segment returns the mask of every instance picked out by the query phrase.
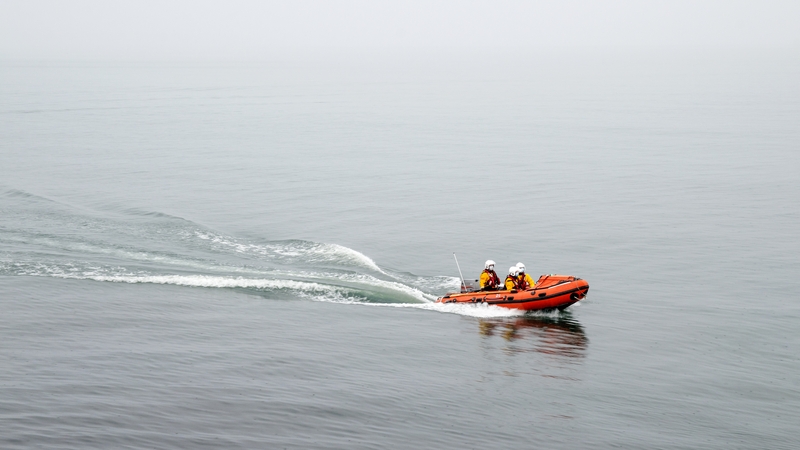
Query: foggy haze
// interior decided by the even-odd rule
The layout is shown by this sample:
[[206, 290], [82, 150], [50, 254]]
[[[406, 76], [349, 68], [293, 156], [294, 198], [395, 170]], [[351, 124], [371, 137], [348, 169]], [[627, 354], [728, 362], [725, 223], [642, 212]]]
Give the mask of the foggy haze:
[[0, 4], [0, 59], [256, 59], [296, 52], [366, 50], [415, 51], [428, 50], [482, 51], [523, 49], [541, 51], [569, 48], [797, 49], [800, 44], [800, 1], [529, 1], [417, 1], [389, 2], [367, 1], [225, 1], [5, 1]]

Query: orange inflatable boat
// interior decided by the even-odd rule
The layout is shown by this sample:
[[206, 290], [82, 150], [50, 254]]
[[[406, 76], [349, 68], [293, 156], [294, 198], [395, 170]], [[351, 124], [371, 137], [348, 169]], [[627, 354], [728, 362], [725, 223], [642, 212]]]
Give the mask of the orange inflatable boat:
[[463, 287], [461, 293], [449, 293], [436, 300], [441, 303], [480, 303], [521, 310], [549, 310], [554, 309], [563, 310], [582, 299], [587, 295], [589, 288], [588, 281], [573, 276], [552, 274], [550, 275], [542, 275], [535, 284], [533, 289], [521, 291], [511, 290], [486, 291], [482, 290], [473, 290], [469, 286]]

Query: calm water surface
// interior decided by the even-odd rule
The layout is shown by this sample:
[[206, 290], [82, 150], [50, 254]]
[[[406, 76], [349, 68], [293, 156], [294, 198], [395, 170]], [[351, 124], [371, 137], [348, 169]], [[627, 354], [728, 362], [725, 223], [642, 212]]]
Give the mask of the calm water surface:
[[[404, 58], [375, 57], [246, 64], [1, 63], [0, 77], [0, 446], [7, 448], [539, 448], [790, 449], [800, 446], [795, 430], [800, 416], [798, 305], [800, 186], [800, 60], [791, 55], [610, 55], [518, 57]], [[488, 257], [502, 270], [522, 260], [533, 274], [568, 273], [590, 281], [589, 298], [563, 312], [522, 315], [494, 308], [432, 304], [432, 300], [459, 285], [453, 251], [468, 277], [475, 277]]]

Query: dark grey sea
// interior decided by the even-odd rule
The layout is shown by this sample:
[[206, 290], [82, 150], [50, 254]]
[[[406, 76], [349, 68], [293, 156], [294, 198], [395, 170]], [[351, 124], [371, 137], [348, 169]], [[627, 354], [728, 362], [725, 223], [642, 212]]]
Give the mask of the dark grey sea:
[[[5, 449], [214, 448], [271, 449], [575, 449], [797, 449], [800, 418], [800, 301], [800, 58], [793, 53], [660, 53], [469, 55], [359, 55], [298, 58], [257, 63], [177, 63], [1, 62], [0, 67], [0, 447]], [[476, 278], [488, 258], [496, 261], [500, 272], [521, 261], [532, 275], [559, 273], [585, 278], [591, 286], [588, 298], [562, 312], [520, 313], [494, 307], [438, 305], [433, 300], [460, 285], [454, 252], [467, 278]]]

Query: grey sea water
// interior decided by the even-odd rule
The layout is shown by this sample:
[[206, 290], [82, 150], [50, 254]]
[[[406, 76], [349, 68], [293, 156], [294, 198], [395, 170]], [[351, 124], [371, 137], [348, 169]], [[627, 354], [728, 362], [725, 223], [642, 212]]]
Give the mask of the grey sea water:
[[[800, 446], [795, 427], [800, 419], [798, 304], [800, 184], [800, 59], [790, 54], [617, 54], [325, 57], [257, 63], [55, 63], [3, 62], [0, 66], [0, 448], [537, 448], [788, 449]], [[453, 251], [467, 277], [476, 278], [486, 258], [497, 260], [500, 271], [522, 260], [532, 274], [561, 273], [583, 277], [592, 286], [587, 299], [561, 313], [520, 314], [495, 308], [434, 305], [431, 300], [459, 286]]]

